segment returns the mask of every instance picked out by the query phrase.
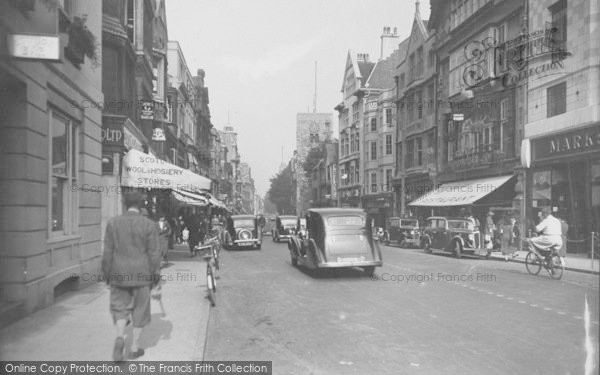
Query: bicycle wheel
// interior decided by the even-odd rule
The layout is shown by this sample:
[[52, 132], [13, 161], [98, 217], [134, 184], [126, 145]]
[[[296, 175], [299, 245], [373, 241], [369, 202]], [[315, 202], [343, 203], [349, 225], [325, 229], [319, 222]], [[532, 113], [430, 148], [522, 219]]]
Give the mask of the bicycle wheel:
[[217, 244], [213, 245], [212, 250], [212, 251], [215, 268], [216, 270], [220, 270], [219, 261], [219, 256], [217, 246], [218, 246]]
[[550, 275], [553, 279], [559, 280], [562, 278], [564, 271], [564, 266], [560, 257], [560, 256], [556, 255], [552, 255], [547, 264], [547, 268]]
[[207, 268], [207, 281], [206, 279], [207, 285], [208, 297], [213, 307], [216, 305], [216, 285], [214, 277], [210, 265]]
[[525, 262], [526, 268], [529, 273], [533, 275], [538, 275], [541, 269], [541, 260], [535, 253], [531, 252], [529, 252], [526, 257]]

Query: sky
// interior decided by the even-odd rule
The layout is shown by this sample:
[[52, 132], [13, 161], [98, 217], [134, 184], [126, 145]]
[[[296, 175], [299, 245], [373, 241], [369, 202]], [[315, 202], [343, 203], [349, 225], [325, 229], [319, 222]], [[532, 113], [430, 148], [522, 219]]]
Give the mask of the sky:
[[[380, 56], [380, 37], [385, 26], [398, 27], [400, 42], [409, 36], [415, 14], [415, 0], [166, 0], [168, 39], [179, 41], [191, 73], [195, 76], [198, 69], [205, 69], [206, 75], [205, 82], [208, 88], [212, 123], [218, 130], [230, 124], [238, 133], [238, 145], [242, 161], [250, 164], [257, 194], [264, 196], [270, 185], [270, 178], [277, 174], [282, 161], [288, 162], [296, 146], [296, 115], [300, 112], [312, 112], [315, 87], [315, 60], [317, 64], [317, 112], [333, 113], [335, 135], [337, 130], [337, 112], [333, 109], [342, 99], [341, 89], [348, 49], [358, 53], [368, 53], [374, 63]], [[419, 1], [422, 19], [429, 19], [429, 0]]]

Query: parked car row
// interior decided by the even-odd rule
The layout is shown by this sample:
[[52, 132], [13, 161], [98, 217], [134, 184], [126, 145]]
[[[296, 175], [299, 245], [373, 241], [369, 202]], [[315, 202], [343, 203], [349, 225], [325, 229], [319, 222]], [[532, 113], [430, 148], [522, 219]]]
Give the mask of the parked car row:
[[488, 255], [486, 250], [482, 247], [481, 234], [473, 221], [467, 218], [434, 216], [426, 219], [424, 227], [419, 227], [419, 221], [415, 218], [408, 218], [392, 217], [387, 220], [386, 227], [380, 241], [384, 242], [386, 245], [397, 244], [402, 247], [419, 247], [423, 249], [427, 252], [438, 251], [452, 254], [459, 258], [464, 254], [477, 255]]

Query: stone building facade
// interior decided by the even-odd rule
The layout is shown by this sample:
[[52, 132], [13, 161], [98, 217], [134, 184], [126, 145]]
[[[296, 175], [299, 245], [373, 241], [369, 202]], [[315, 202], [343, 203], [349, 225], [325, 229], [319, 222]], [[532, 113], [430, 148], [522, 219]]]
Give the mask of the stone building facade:
[[[97, 281], [101, 256], [101, 194], [97, 191], [101, 184], [102, 80], [102, 51], [97, 46], [94, 57], [85, 54], [80, 42], [84, 24], [100, 46], [102, 39], [102, 2], [71, 1], [52, 8], [40, 1], [23, 3], [7, 2], [0, 3], [0, 81], [0, 153], [2, 192], [0, 199], [0, 298], [2, 324], [52, 303], [56, 297], [68, 290]], [[33, 33], [58, 36], [58, 50], [47, 51], [60, 54], [58, 60], [10, 58], [5, 41], [12, 35]]]
[[340, 183], [338, 189], [338, 205], [342, 207], [361, 207], [361, 198], [363, 191], [363, 181], [365, 177], [361, 175], [364, 161], [364, 124], [365, 102], [363, 98], [366, 93], [364, 90], [366, 82], [375, 64], [369, 60], [369, 55], [364, 53], [357, 54], [350, 50], [347, 55], [341, 91], [343, 100], [334, 108], [338, 113], [339, 135], [339, 169]]
[[[525, 189], [525, 211], [527, 216], [535, 220], [541, 207], [551, 207], [554, 215], [567, 221], [569, 225], [567, 252], [589, 252], [591, 245], [591, 232], [600, 232], [600, 32], [600, 4], [593, 0], [543, 0], [529, 3], [527, 24], [529, 36], [539, 35], [546, 40], [547, 49], [530, 50], [526, 66], [509, 72], [516, 83], [526, 87], [526, 106], [527, 119], [524, 129], [524, 149], [521, 154]], [[526, 76], [515, 74], [528, 71]]]

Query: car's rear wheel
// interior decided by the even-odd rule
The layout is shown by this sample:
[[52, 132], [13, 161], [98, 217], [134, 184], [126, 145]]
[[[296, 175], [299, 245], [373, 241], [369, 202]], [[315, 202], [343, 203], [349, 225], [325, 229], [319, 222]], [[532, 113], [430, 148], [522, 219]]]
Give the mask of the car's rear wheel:
[[257, 250], [261, 250], [261, 244], [257, 244], [256, 247]]

